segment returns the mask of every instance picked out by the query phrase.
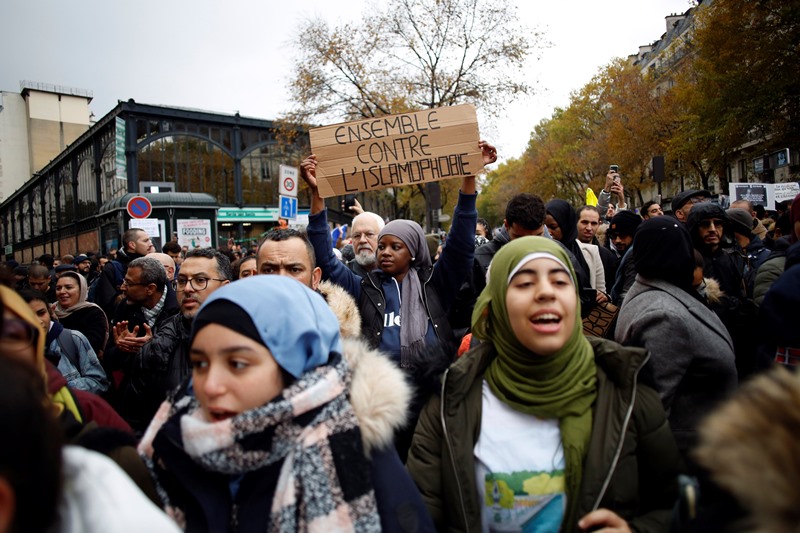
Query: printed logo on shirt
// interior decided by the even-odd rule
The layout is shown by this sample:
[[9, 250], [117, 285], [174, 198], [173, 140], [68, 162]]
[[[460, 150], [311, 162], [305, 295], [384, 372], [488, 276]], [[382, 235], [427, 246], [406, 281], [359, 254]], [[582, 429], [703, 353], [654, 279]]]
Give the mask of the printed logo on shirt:
[[384, 314], [384, 328], [393, 327], [400, 327], [400, 316], [398, 313], [396, 316], [394, 311]]
[[490, 531], [553, 532], [558, 532], [562, 523], [565, 509], [565, 479], [563, 470], [555, 470], [551, 472], [542, 472], [520, 471], [509, 474], [501, 473], [487, 473], [485, 477], [485, 511], [488, 515]]

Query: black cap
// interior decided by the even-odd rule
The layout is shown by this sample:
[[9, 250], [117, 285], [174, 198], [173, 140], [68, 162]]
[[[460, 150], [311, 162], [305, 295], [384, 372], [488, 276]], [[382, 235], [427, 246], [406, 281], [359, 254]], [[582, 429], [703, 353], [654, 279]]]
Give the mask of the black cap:
[[73, 264], [62, 264], [55, 267], [55, 273], [58, 274], [69, 271], [75, 272], [77, 271], [77, 267]]
[[75, 265], [77, 265], [85, 261], [89, 260], [88, 256], [84, 254], [81, 254], [74, 258], [73, 263]]
[[711, 194], [708, 190], [702, 190], [688, 189], [675, 195], [672, 200], [671, 205], [673, 213], [680, 209], [682, 207], [693, 197], [699, 197], [710, 198]]
[[608, 235], [613, 238], [613, 236], [619, 234], [627, 236], [633, 236], [635, 233], [638, 227], [642, 222], [642, 218], [638, 215], [628, 210], [623, 210], [618, 212], [612, 217], [608, 231]]

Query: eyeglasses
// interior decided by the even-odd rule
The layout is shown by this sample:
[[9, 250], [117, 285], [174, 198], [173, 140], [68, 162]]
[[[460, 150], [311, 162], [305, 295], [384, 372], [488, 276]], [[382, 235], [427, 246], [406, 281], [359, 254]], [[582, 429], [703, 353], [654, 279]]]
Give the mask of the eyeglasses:
[[139, 286], [144, 286], [149, 285], [149, 283], [141, 282], [133, 282], [126, 279], [123, 279], [121, 286], [124, 285], [128, 287]]
[[3, 349], [10, 351], [18, 351], [30, 346], [37, 340], [39, 332], [38, 328], [28, 322], [18, 319], [8, 318], [2, 320], [2, 328], [0, 331], [0, 338], [2, 341]]
[[703, 229], [709, 229], [712, 225], [716, 227], [721, 227], [724, 225], [724, 221], [720, 219], [706, 219], [699, 222], [698, 226]]
[[369, 240], [374, 239], [377, 235], [376, 233], [372, 232], [369, 232], [365, 233], [353, 233], [351, 237], [353, 241], [360, 241], [362, 237], [362, 236]]
[[175, 290], [180, 292], [184, 291], [187, 284], [189, 284], [195, 291], [202, 291], [206, 289], [209, 281], [213, 280], [216, 281], [225, 281], [224, 279], [200, 277], [193, 278], [180, 278], [172, 283]]

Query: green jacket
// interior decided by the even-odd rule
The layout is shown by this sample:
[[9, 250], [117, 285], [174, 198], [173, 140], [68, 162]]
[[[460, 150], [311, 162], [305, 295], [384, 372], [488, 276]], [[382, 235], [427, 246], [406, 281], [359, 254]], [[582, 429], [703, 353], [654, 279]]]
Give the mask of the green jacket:
[[[653, 390], [637, 383], [637, 375], [648, 359], [646, 350], [625, 347], [608, 340], [589, 338], [596, 356], [598, 396], [594, 406], [592, 435], [585, 463], [577, 518], [572, 526], [562, 525], [562, 531], [578, 531], [577, 520], [595, 509], [608, 508], [627, 520], [633, 531], [666, 531], [677, 494], [677, 479], [681, 466], [678, 451], [659, 398]], [[481, 389], [484, 371], [495, 355], [492, 343], [483, 343], [463, 356], [443, 375], [440, 395], [432, 397], [421, 414], [406, 465], [421, 491], [435, 524], [440, 531], [481, 531], [481, 508], [476, 487], [473, 449], [479, 436], [482, 404]]]

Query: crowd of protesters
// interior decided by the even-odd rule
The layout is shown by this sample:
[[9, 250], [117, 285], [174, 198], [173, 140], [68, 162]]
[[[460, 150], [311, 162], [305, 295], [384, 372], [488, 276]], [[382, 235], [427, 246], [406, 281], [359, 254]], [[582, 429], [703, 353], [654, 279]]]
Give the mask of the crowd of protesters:
[[[129, 229], [108, 256], [89, 253], [55, 259], [47, 253], [28, 266], [6, 261], [0, 286], [0, 418], [7, 434], [0, 441], [0, 532], [101, 531], [476, 531], [795, 531], [800, 521], [795, 487], [800, 478], [793, 435], [800, 411], [800, 327], [800, 195], [770, 214], [743, 200], [724, 207], [706, 190], [677, 192], [668, 207], [651, 200], [637, 209], [627, 203], [619, 171], [612, 167], [596, 204], [577, 206], [524, 191], [509, 199], [497, 229], [478, 216], [476, 176], [463, 177], [449, 233], [428, 235], [412, 220], [388, 220], [355, 202], [342, 207], [354, 217], [350, 224], [333, 226], [316, 184], [317, 157], [312, 154], [301, 163], [301, 176], [311, 191], [311, 213], [305, 230], [280, 224], [252, 246], [186, 249], [170, 241], [158, 253], [145, 230]], [[584, 326], [600, 308], [616, 319], [599, 337]], [[481, 140], [484, 165], [496, 162], [496, 148]]]

